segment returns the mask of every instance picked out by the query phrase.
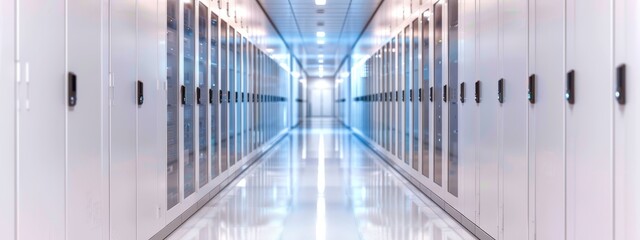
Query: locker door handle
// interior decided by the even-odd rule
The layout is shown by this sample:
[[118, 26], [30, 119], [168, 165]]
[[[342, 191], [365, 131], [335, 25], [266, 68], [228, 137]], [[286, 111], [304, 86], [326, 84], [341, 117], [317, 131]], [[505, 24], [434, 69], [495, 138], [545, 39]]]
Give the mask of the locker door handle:
[[239, 99], [239, 98], [238, 94], [239, 96], [238, 92], [234, 92], [235, 94], [235, 101], [236, 103], [240, 101], [238, 101]]
[[412, 102], [413, 102], [413, 89], [410, 89], [409, 92], [409, 101]]
[[402, 90], [402, 102], [405, 102], [405, 90]]
[[461, 103], [464, 103], [465, 101], [465, 82], [461, 82], [463, 83], [460, 83], [460, 99]]
[[614, 94], [615, 97], [617, 101], [620, 105], [624, 105], [626, 102], [626, 66], [623, 64], [619, 66], [618, 67], [616, 71], [616, 90]]
[[213, 89], [209, 89], [208, 91], [209, 97], [209, 104], [212, 104], [213, 102], [214, 97], [213, 96], [214, 92]]
[[200, 103], [201, 105], [201, 91], [200, 87], [197, 87], [196, 90], [196, 96], [198, 106]]
[[68, 106], [71, 107], [75, 107], [77, 103], [77, 76], [74, 72], [69, 72], [68, 75]]
[[241, 102], [244, 102], [244, 97], [245, 99], [244, 95], [245, 97], [244, 92], [242, 92], [241, 95]]
[[434, 102], [433, 101], [434, 96], [433, 87], [430, 87], [430, 91], [429, 95], [430, 93], [429, 98], [430, 102]]
[[536, 98], [535, 99], [536, 92], [536, 88], [535, 84], [536, 78], [535, 74], [531, 74], [528, 79], [528, 92], [527, 96], [529, 101], [531, 104], [535, 104]]
[[480, 84], [481, 84], [479, 80], [475, 82], [475, 101], [476, 103], [480, 103], [480, 96], [481, 98], [480, 93], [481, 95], [480, 88]]
[[419, 88], [418, 95], [418, 101], [421, 102], [422, 102], [422, 88]]
[[144, 85], [142, 81], [138, 80], [137, 83], [137, 104], [139, 105], [143, 105], [144, 101]]
[[572, 70], [567, 73], [566, 86], [565, 97], [568, 103], [570, 104], [574, 104], [575, 102], [575, 72], [576, 71]]
[[223, 91], [221, 90], [219, 90], [219, 102], [222, 103], [223, 101]]
[[500, 79], [498, 82], [498, 99], [499, 103], [503, 103], [504, 101], [504, 79]]
[[229, 90], [227, 93], [227, 102], [230, 103], [231, 103], [231, 93]]
[[399, 91], [396, 91], [395, 94], [395, 101], [398, 102], [399, 100]]
[[447, 102], [447, 99], [448, 95], [447, 97], [448, 93], [447, 95], [448, 91], [448, 86], [445, 84], [443, 87], [443, 101], [446, 102]]
[[181, 104], [184, 105], [186, 104], [186, 88], [183, 84], [180, 89], [181, 97]]

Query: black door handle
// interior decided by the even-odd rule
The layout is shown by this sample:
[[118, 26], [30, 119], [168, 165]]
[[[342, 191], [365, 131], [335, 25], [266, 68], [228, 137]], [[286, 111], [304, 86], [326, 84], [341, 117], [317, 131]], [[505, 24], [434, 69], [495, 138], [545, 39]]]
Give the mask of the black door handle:
[[498, 82], [498, 99], [499, 103], [503, 103], [504, 101], [504, 79], [500, 79]]
[[75, 73], [69, 71], [68, 76], [68, 103], [68, 107], [72, 107], [76, 106], [77, 102], [77, 77]]
[[434, 96], [433, 87], [430, 87], [430, 91], [429, 95], [430, 94], [429, 98], [430, 102], [434, 102], [433, 101]]
[[528, 79], [528, 92], [527, 97], [529, 101], [531, 104], [535, 104], [536, 98], [536, 86], [535, 84], [536, 78], [535, 74], [531, 74]]
[[465, 101], [465, 82], [461, 82], [463, 83], [460, 83], [460, 99], [461, 103], [464, 103]]
[[480, 103], [481, 92], [480, 91], [480, 84], [481, 84], [479, 80], [475, 82], [475, 101], [476, 103]]
[[447, 102], [448, 92], [448, 87], [446, 83], [443, 87], [443, 101], [446, 102]]
[[421, 102], [422, 102], [422, 88], [419, 88], [418, 97], [418, 101]]
[[209, 95], [209, 103], [211, 104], [213, 103], [214, 95], [213, 97], [214, 93], [213, 89], [209, 89], [208, 91]]
[[616, 90], [614, 94], [615, 97], [619, 104], [624, 105], [626, 102], [626, 67], [623, 63], [622, 65], [618, 66], [616, 73]]
[[197, 104], [201, 104], [201, 91], [200, 87], [197, 87], [196, 90], [196, 98]]
[[575, 102], [575, 72], [576, 71], [572, 70], [567, 73], [566, 86], [565, 97], [568, 103], [570, 104], [574, 104]]
[[181, 104], [184, 105], [186, 104], [186, 88], [183, 84], [180, 89], [181, 97]]
[[142, 81], [138, 80], [137, 83], [137, 104], [139, 105], [143, 105], [144, 101], [144, 85]]

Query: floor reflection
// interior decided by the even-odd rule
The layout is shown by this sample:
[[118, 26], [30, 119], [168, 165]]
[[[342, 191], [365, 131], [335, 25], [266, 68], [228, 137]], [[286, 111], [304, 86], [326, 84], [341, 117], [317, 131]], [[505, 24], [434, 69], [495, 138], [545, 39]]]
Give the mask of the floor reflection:
[[385, 165], [376, 155], [363, 145], [334, 119], [309, 119], [276, 146], [251, 172], [210, 202], [173, 233], [168, 239], [240, 239], [244, 240], [289, 239], [403, 239], [475, 239], [469, 233], [432, 203], [419, 196]]

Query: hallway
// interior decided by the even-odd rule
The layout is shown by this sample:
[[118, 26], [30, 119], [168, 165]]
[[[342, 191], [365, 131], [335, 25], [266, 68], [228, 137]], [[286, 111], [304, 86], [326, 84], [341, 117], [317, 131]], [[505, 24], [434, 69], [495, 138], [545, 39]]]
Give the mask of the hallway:
[[463, 227], [400, 176], [336, 120], [332, 118], [316, 118], [307, 120], [294, 130], [231, 184], [196, 213], [167, 238], [188, 240], [206, 239], [374, 239], [475, 239]]

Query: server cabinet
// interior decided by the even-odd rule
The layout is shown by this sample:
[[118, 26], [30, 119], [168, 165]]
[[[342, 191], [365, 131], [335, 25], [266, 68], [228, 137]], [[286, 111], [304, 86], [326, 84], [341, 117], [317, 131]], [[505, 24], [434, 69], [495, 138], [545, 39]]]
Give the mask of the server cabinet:
[[447, 56], [448, 84], [445, 88], [445, 95], [447, 107], [447, 184], [448, 192], [454, 196], [458, 197], [459, 173], [459, 99], [459, 36], [459, 20], [458, 13], [459, 9], [458, 0], [449, 0], [447, 4]]
[[[530, 103], [528, 107], [529, 123], [529, 167], [532, 172], [533, 178], [530, 182], [530, 192], [532, 196], [530, 210], [530, 227], [538, 239], [556, 239], [565, 237], [565, 184], [564, 149], [564, 80], [564, 34], [563, 23], [565, 16], [564, 4], [558, 4], [558, 1], [550, 0], [538, 0], [529, 4], [530, 37], [529, 72], [535, 76], [535, 104]], [[557, 21], [549, 21], [545, 19], [557, 19]]]
[[413, 169], [420, 172], [420, 145], [420, 102], [422, 99], [420, 95], [421, 91], [421, 83], [420, 74], [421, 70], [420, 59], [421, 58], [420, 51], [421, 42], [420, 35], [420, 26], [419, 21], [420, 17], [412, 22], [411, 48], [412, 54], [411, 61], [412, 65], [410, 69], [412, 77], [412, 84], [410, 97], [412, 110], [412, 123], [411, 128], [412, 132], [411, 143], [411, 156]]
[[197, 187], [196, 178], [197, 134], [196, 136], [197, 126], [196, 98], [195, 94], [196, 90], [196, 25], [196, 4], [195, 0], [183, 1], [182, 32], [183, 45], [182, 46], [182, 65], [181, 69], [182, 81], [181, 91], [183, 131], [183, 160], [183, 185], [183, 200], [195, 193]]
[[430, 89], [430, 93], [434, 104], [434, 132], [433, 139], [434, 145], [433, 150], [433, 180], [437, 185], [442, 186], [443, 170], [443, 140], [443, 95], [446, 90], [443, 87], [444, 65], [443, 67], [444, 55], [444, 23], [443, 18], [444, 4], [444, 0], [440, 0], [434, 4], [434, 28], [433, 26], [434, 48], [433, 56], [434, 62], [434, 76], [433, 89]]
[[5, 80], [0, 81], [0, 115], [4, 116], [0, 122], [0, 130], [3, 134], [0, 137], [0, 161], [3, 167], [0, 170], [0, 189], [4, 189], [3, 193], [0, 197], [0, 216], [3, 216], [3, 220], [0, 224], [0, 239], [16, 239], [16, 219], [16, 154], [15, 150], [16, 130], [16, 101], [17, 97], [16, 92], [16, 56], [16, 9], [14, 1], [4, 1], [0, 13], [3, 17], [0, 21], [0, 35], [4, 37], [0, 41], [0, 78]]
[[236, 88], [237, 81], [237, 77], [236, 68], [238, 67], [236, 59], [237, 58], [236, 51], [237, 45], [236, 32], [233, 27], [229, 26], [228, 45], [229, 43], [228, 62], [229, 60], [228, 69], [228, 86], [229, 88], [228, 93], [229, 111], [228, 124], [229, 132], [228, 136], [229, 146], [229, 167], [235, 165], [236, 161], [236, 156], [237, 152], [236, 147], [236, 129], [237, 121], [236, 123], [237, 91], [237, 86]]
[[389, 75], [390, 71], [389, 66], [389, 60], [390, 44], [388, 43], [382, 47], [382, 67], [383, 71], [382, 80], [383, 102], [383, 121], [382, 125], [383, 129], [383, 146], [387, 151], [391, 151], [390, 145], [391, 141], [390, 132], [390, 107], [389, 84], [390, 86]]
[[412, 97], [412, 54], [413, 52], [411, 47], [412, 31], [411, 23], [404, 29], [403, 44], [403, 52], [404, 56], [403, 61], [403, 110], [404, 110], [403, 119], [404, 126], [403, 131], [404, 153], [404, 162], [411, 168], [413, 163], [411, 150], [412, 136], [412, 106], [411, 104], [413, 100]]
[[220, 106], [221, 102], [217, 99], [222, 99], [220, 84], [220, 74], [221, 70], [219, 65], [220, 61], [220, 56], [219, 52], [220, 46], [219, 42], [220, 40], [220, 32], [221, 30], [219, 24], [218, 16], [212, 12], [210, 14], [210, 64], [210, 101], [209, 99], [210, 107], [210, 168], [211, 166], [210, 174], [211, 174], [210, 178], [213, 179], [220, 175], [221, 162], [220, 161], [220, 132], [221, 130], [219, 126], [221, 114], [220, 113]]
[[640, 238], [639, 220], [637, 215], [633, 216], [639, 208], [639, 202], [638, 195], [640, 191], [638, 188], [640, 167], [637, 161], [640, 157], [637, 147], [639, 143], [640, 129], [637, 125], [639, 121], [638, 114], [640, 107], [637, 96], [640, 92], [640, 84], [632, 79], [639, 79], [638, 70], [640, 66], [640, 49], [638, 45], [640, 33], [640, 17], [637, 13], [640, 6], [639, 1], [625, 0], [616, 0], [614, 4], [614, 64], [615, 70], [613, 82], [614, 89], [613, 93], [615, 99], [621, 99], [625, 101], [616, 101], [613, 108], [614, 112], [614, 150], [615, 176], [614, 202], [615, 208], [615, 224], [614, 235], [616, 239], [636, 239]]
[[116, 239], [130, 239], [136, 237], [136, 183], [136, 112], [137, 107], [136, 94], [136, 84], [138, 80], [136, 70], [137, 63], [136, 58], [132, 58], [130, 52], [137, 50], [136, 27], [136, 2], [110, 2], [109, 6], [110, 18], [109, 23], [111, 27], [110, 33], [109, 64], [110, 81], [109, 130], [109, 205], [110, 237]]
[[[54, 1], [46, 1], [22, 0], [17, 8], [16, 72], [17, 98], [16, 106], [20, 124], [16, 128], [18, 133], [17, 144], [17, 199], [21, 199], [17, 209], [17, 234], [22, 239], [65, 239], [65, 219], [65, 120], [67, 109], [66, 83], [67, 77], [65, 62], [65, 6]], [[5, 15], [2, 22], [10, 20]], [[2, 11], [8, 10], [3, 3]], [[42, 38], [47, 40], [45, 48]], [[42, 22], [46, 18], [46, 25]], [[3, 44], [7, 37], [3, 37]]]
[[420, 82], [421, 86], [421, 91], [418, 93], [421, 100], [420, 104], [421, 120], [421, 167], [420, 171], [422, 175], [428, 178], [430, 177], [430, 164], [431, 154], [430, 147], [431, 137], [430, 133], [431, 99], [430, 94], [431, 84], [430, 82], [432, 71], [430, 71], [432, 62], [431, 61], [431, 50], [432, 44], [430, 44], [430, 25], [431, 11], [427, 9], [420, 17], [420, 35], [421, 53], [420, 64], [421, 78]]
[[208, 90], [210, 75], [208, 64], [209, 60], [209, 18], [209, 8], [203, 3], [198, 1], [198, 8], [197, 35], [198, 39], [197, 50], [198, 54], [197, 61], [197, 84], [195, 97], [198, 113], [198, 156], [197, 154], [198, 162], [197, 166], [198, 172], [198, 187], [201, 188], [207, 184], [209, 179], [209, 124], [208, 117], [210, 112], [208, 101], [210, 92]]
[[165, 91], [163, 86], [167, 76], [166, 68], [167, 64], [166, 57], [158, 57], [159, 53], [166, 54], [166, 45], [162, 44], [168, 37], [164, 34], [158, 37], [158, 32], [166, 32], [166, 20], [157, 18], [159, 13], [162, 17], [166, 12], [165, 3], [153, 1], [137, 1], [137, 42], [136, 51], [137, 79], [135, 99], [125, 99], [137, 103], [137, 136], [136, 140], [137, 150], [136, 176], [137, 182], [136, 190], [137, 232], [137, 239], [148, 239], [165, 225], [163, 220], [166, 191], [163, 186], [166, 181], [167, 172], [165, 168], [167, 152], [162, 150], [166, 149], [166, 116], [167, 112]]
[[478, 179], [478, 165], [476, 155], [476, 144], [479, 140], [478, 136], [478, 104], [475, 100], [475, 84], [478, 78], [477, 71], [477, 67], [479, 63], [476, 59], [477, 45], [477, 14], [476, 7], [477, 1], [473, 0], [464, 0], [459, 1], [460, 7], [460, 39], [471, 39], [460, 42], [460, 82], [465, 85], [460, 87], [459, 92], [465, 94], [460, 96], [460, 118], [459, 127], [461, 132], [459, 141], [460, 165], [460, 198], [463, 205], [461, 212], [474, 223], [478, 223]]
[[391, 153], [395, 156], [399, 156], [398, 152], [399, 144], [398, 132], [399, 128], [398, 126], [401, 119], [398, 118], [399, 113], [398, 92], [398, 77], [397, 73], [398, 65], [398, 52], [399, 50], [396, 42], [397, 38], [394, 36], [391, 42], [390, 65], [390, 92], [392, 100], [390, 106], [391, 104], [391, 117], [390, 121], [391, 129], [391, 136], [392, 142], [390, 147], [391, 149]]
[[[566, 72], [574, 72], [574, 93], [567, 92], [569, 98], [575, 99], [574, 103], [566, 101], [565, 113], [566, 117], [566, 180], [567, 206], [566, 213], [567, 239], [604, 239], [613, 237], [613, 225], [604, 223], [613, 223], [613, 189], [612, 134], [613, 88], [612, 79], [614, 74], [612, 64], [613, 5], [611, 1], [595, 0], [567, 0], [566, 21]], [[583, 231], [588, 228], [592, 231]], [[567, 81], [571, 81], [569, 75]]]
[[166, 92], [167, 102], [166, 116], [167, 124], [167, 167], [166, 171], [167, 179], [167, 211], [180, 202], [180, 193], [179, 186], [180, 180], [179, 147], [179, 131], [179, 93], [180, 89], [179, 82], [179, 71], [180, 53], [179, 46], [180, 40], [179, 25], [178, 25], [180, 17], [179, 10], [179, 0], [167, 0], [167, 44], [166, 48], [167, 56], [167, 76], [166, 80], [167, 88]]
[[479, 7], [478, 36], [478, 60], [480, 64], [478, 68], [478, 76], [481, 81], [480, 90], [483, 96], [491, 96], [480, 99], [478, 120], [479, 122], [478, 138], [479, 140], [476, 145], [478, 150], [477, 152], [479, 167], [479, 226], [494, 238], [498, 238], [498, 220], [499, 170], [498, 140], [497, 131], [498, 127], [497, 118], [499, 102], [496, 100], [499, 76], [498, 75], [499, 45], [499, 23], [498, 0], [484, 1]]
[[228, 77], [229, 73], [227, 65], [228, 59], [228, 50], [229, 40], [228, 42], [229, 31], [228, 26], [224, 20], [220, 20], [221, 24], [220, 33], [220, 86], [219, 96], [220, 108], [220, 122], [219, 126], [220, 148], [220, 168], [221, 172], [225, 172], [229, 166], [229, 143], [228, 138], [229, 134], [228, 117], [229, 92], [228, 83], [229, 85]]
[[248, 42], [246, 38], [242, 37], [242, 89], [241, 93], [242, 111], [242, 135], [241, 133], [242, 139], [242, 152], [241, 156], [244, 158], [248, 153], [248, 143], [247, 139], [248, 133], [248, 121], [247, 116], [248, 118], [247, 112], [248, 106], [247, 102], [248, 102], [248, 70], [249, 70], [248, 59], [249, 53]]
[[[103, 128], [102, 122], [104, 118], [102, 93], [107, 87], [108, 72], [102, 70], [107, 63], [107, 58], [102, 53], [106, 47], [103, 43], [104, 22], [108, 19], [103, 15], [103, 3], [98, 0], [72, 0], [67, 2], [67, 72], [65, 82], [68, 96], [66, 110], [67, 114], [66, 169], [65, 189], [66, 211], [66, 239], [103, 239], [107, 224], [108, 214], [105, 209], [99, 206], [107, 204], [102, 186], [108, 181], [108, 177], [103, 170], [107, 158], [103, 153], [106, 148], [103, 144]], [[87, 214], [88, 210], [94, 214]]]
[[504, 103], [500, 104], [501, 113], [498, 117], [501, 124], [501, 133], [502, 174], [503, 178], [501, 200], [503, 207], [503, 228], [502, 238], [507, 239], [528, 239], [528, 175], [527, 138], [527, 110], [525, 106], [529, 103], [525, 94], [527, 90], [527, 46], [528, 29], [527, 22], [527, 3], [523, 1], [505, 1], [501, 3], [500, 14], [503, 19], [501, 26], [501, 30], [503, 37], [502, 45], [501, 64], [500, 68], [504, 79]]

